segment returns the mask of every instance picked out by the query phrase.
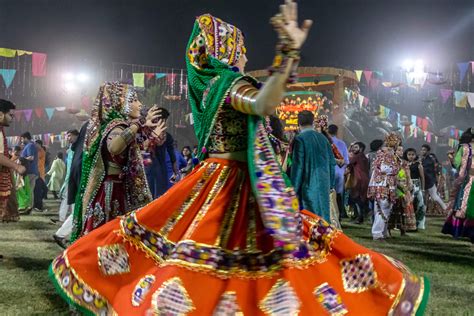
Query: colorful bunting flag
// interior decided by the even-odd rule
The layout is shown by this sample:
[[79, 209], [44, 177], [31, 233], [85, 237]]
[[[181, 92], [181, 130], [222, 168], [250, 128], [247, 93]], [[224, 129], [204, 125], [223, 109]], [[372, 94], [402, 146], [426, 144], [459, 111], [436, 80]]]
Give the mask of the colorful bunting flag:
[[21, 115], [22, 117], [23, 110], [15, 110], [15, 118], [18, 123], [21, 119]]
[[369, 98], [365, 97], [364, 96], [363, 105], [366, 106], [367, 106], [369, 102]]
[[431, 140], [432, 133], [428, 132], [427, 131], [426, 137], [426, 141], [429, 143], [431, 143], [432, 139]]
[[155, 73], [145, 73], [145, 76], [147, 80], [148, 80], [152, 79], [155, 75]]
[[35, 108], [34, 111], [36, 115], [38, 118], [42, 118], [43, 114], [43, 108]]
[[364, 71], [360, 70], [355, 70], [356, 76], [358, 81], [360, 82], [362, 73]]
[[156, 79], [160, 79], [166, 77], [166, 73], [156, 73], [155, 75]]
[[462, 82], [463, 81], [466, 74], [467, 70], [469, 66], [469, 62], [465, 62], [461, 63], [458, 63], [457, 65], [459, 69], [460, 73], [460, 82]]
[[49, 120], [51, 120], [51, 118], [52, 118], [54, 114], [55, 108], [45, 108], [45, 111]]
[[16, 50], [11, 49], [7, 48], [0, 48], [0, 56], [2, 57], [6, 57], [11, 58], [16, 56]]
[[133, 85], [136, 87], [140, 87], [144, 88], [145, 87], [144, 82], [145, 74], [143, 73], [133, 73]]
[[35, 77], [42, 77], [46, 76], [46, 67], [47, 55], [43, 53], [38, 53], [34, 52], [33, 54], [32, 52], [32, 75]]
[[18, 56], [22, 56], [26, 54], [27, 55], [32, 55], [32, 52], [23, 50], [17, 50], [17, 54]]
[[370, 84], [371, 79], [372, 75], [372, 71], [367, 70], [363, 71], [363, 72], [366, 79], [367, 84]]
[[469, 104], [471, 108], [474, 108], [474, 94], [473, 92], [470, 92], [466, 93], [468, 101]]
[[31, 109], [25, 109], [27, 110], [23, 110], [23, 113], [27, 122], [29, 122], [31, 119], [33, 110]]
[[467, 96], [466, 92], [460, 91], [454, 91], [455, 103], [456, 107], [462, 108], [466, 108], [467, 104]]
[[0, 69], [0, 74], [3, 78], [6, 87], [9, 88], [14, 78], [16, 73], [16, 69]]

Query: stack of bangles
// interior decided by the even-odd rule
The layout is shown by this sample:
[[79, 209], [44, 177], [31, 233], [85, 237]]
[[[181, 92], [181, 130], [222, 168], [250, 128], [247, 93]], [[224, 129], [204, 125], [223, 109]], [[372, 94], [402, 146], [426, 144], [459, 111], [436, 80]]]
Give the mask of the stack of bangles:
[[[146, 119], [142, 118], [136, 122], [131, 123], [129, 127], [123, 130], [120, 135], [128, 146], [130, 144], [136, 139], [137, 133], [143, 134], [145, 136], [151, 136], [152, 134], [156, 137], [158, 137], [150, 127], [143, 125], [145, 124], [145, 120]], [[131, 128], [134, 124], [137, 128], [137, 130], [135, 133]]]
[[300, 50], [295, 48], [292, 39], [288, 35], [285, 30], [282, 26], [287, 22], [282, 15], [279, 14], [275, 16], [270, 21], [278, 35], [279, 39], [276, 48], [276, 54], [272, 65], [269, 69], [269, 75], [276, 73], [285, 73], [289, 60], [292, 59], [293, 61], [290, 71], [290, 74], [288, 79], [288, 83], [293, 83], [297, 82], [297, 69], [299, 64], [300, 58]]
[[255, 109], [256, 97], [259, 91], [256, 87], [249, 83], [246, 83], [237, 88], [234, 92], [233, 90], [230, 95], [231, 99], [231, 103], [234, 109], [241, 112], [248, 114], [255, 114]]

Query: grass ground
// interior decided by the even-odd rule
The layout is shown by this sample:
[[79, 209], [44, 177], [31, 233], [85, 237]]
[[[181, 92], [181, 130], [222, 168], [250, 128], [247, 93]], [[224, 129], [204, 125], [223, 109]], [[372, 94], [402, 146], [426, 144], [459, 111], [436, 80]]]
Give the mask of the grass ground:
[[[418, 274], [426, 274], [433, 285], [426, 315], [474, 315], [474, 252], [469, 242], [454, 240], [440, 233], [443, 218], [429, 218], [427, 222], [428, 231], [417, 233], [413, 233], [406, 237], [401, 237], [395, 232], [395, 237], [386, 243], [372, 241], [370, 235], [370, 227], [366, 225], [345, 224], [344, 232], [361, 244], [401, 260]], [[52, 259], [60, 252], [60, 248], [54, 243], [51, 236], [57, 228], [48, 220], [56, 215], [58, 203], [48, 201], [47, 206], [51, 211], [22, 217], [21, 221], [17, 223], [0, 224], [0, 252], [4, 257], [0, 262], [0, 315], [69, 315], [67, 306], [56, 294], [52, 284], [48, 279], [47, 270]]]

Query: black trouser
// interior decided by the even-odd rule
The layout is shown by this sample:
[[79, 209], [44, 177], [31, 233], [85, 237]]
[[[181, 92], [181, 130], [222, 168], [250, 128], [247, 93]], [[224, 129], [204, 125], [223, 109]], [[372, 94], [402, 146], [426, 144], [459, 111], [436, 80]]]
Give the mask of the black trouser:
[[44, 181], [40, 176], [36, 181], [36, 183], [34, 191], [34, 208], [41, 210], [43, 209], [43, 199], [46, 197], [48, 189]]
[[358, 197], [356, 198], [351, 198], [353, 204], [357, 213], [354, 217], [356, 218], [358, 222], [363, 222], [365, 213], [366, 211], [366, 203], [362, 201], [362, 199]]
[[336, 198], [337, 196], [337, 204], [339, 211], [339, 220], [340, 222], [342, 218], [347, 218], [347, 215], [344, 204], [344, 193], [337, 193]]

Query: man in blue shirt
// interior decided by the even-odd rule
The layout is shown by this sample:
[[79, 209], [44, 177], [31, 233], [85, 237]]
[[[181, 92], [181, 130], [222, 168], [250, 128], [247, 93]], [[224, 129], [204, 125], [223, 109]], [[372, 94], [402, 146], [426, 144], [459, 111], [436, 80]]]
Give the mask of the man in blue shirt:
[[345, 216], [345, 209], [343, 204], [344, 188], [344, 176], [346, 168], [349, 163], [349, 157], [347, 145], [341, 139], [337, 138], [338, 126], [333, 124], [328, 126], [328, 132], [337, 148], [343, 157], [344, 159], [344, 165], [341, 166], [336, 164], [335, 169], [335, 173], [336, 185], [335, 189], [337, 194], [337, 201], [340, 217], [344, 214]]
[[26, 212], [26, 213], [30, 213], [33, 207], [34, 201], [34, 190], [37, 178], [39, 177], [38, 162], [38, 154], [37, 150], [36, 145], [32, 140], [31, 134], [28, 132], [26, 132], [21, 135], [20, 140], [24, 145], [24, 148], [21, 154], [21, 157], [26, 159], [28, 162], [26, 166], [26, 174], [29, 178], [30, 190], [30, 205]]

